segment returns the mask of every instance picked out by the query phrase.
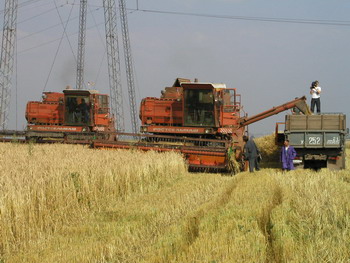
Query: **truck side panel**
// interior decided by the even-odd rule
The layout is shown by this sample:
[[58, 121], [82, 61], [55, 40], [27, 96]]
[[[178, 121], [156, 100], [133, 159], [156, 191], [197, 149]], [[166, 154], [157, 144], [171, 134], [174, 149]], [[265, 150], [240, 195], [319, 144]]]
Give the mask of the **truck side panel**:
[[319, 115], [286, 115], [286, 130], [291, 132], [294, 131], [306, 130], [325, 131], [346, 131], [346, 116], [343, 114], [323, 114]]

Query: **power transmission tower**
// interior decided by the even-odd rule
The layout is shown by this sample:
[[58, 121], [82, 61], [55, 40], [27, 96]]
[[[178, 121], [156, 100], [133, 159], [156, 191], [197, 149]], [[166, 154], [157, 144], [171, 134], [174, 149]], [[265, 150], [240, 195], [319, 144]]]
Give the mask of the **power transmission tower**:
[[116, 127], [118, 131], [124, 131], [124, 124], [123, 101], [122, 90], [120, 68], [119, 47], [117, 29], [117, 22], [116, 7], [115, 0], [103, 0], [104, 13], [105, 19], [105, 26], [106, 40], [107, 54], [108, 66], [109, 80], [111, 100], [111, 109], [116, 119]]
[[14, 55], [16, 38], [17, 24], [17, 20], [18, 0], [5, 0], [4, 18], [3, 31], [1, 51], [0, 68], [0, 125], [3, 130], [5, 130], [7, 125], [9, 112], [11, 90], [13, 69], [14, 59]]
[[121, 21], [122, 33], [123, 38], [124, 54], [125, 59], [126, 73], [128, 89], [129, 98], [130, 112], [132, 128], [133, 133], [139, 132], [137, 117], [137, 109], [136, 102], [135, 87], [133, 67], [131, 51], [130, 40], [129, 36], [127, 16], [125, 0], [119, 0], [120, 17]]
[[83, 89], [84, 85], [84, 66], [85, 50], [86, 30], [86, 26], [87, 4], [87, 0], [80, 0], [80, 9], [79, 20], [80, 18], [79, 25], [79, 31], [78, 44], [77, 65], [76, 87], [76, 89]]

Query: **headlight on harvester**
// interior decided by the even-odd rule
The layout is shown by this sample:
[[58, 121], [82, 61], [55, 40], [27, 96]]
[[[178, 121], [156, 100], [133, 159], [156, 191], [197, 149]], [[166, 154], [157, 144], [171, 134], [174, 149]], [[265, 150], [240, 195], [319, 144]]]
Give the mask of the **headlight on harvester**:
[[211, 129], [205, 129], [205, 133], [208, 134], [212, 132]]

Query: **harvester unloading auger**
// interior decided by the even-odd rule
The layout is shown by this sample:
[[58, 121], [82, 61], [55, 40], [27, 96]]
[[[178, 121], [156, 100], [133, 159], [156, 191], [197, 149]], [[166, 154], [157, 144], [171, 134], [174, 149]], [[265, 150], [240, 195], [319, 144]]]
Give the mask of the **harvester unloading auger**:
[[27, 129], [23, 131], [0, 131], [1, 141], [21, 141], [17, 136], [23, 136], [22, 142], [34, 141], [40, 143], [56, 143], [89, 144], [96, 148], [152, 150], [161, 152], [176, 151], [184, 155], [191, 170], [226, 171], [240, 170], [239, 166], [244, 167], [242, 159], [243, 137], [246, 133], [246, 126], [283, 111], [296, 107], [306, 115], [310, 114], [305, 97], [298, 98], [251, 117], [242, 114], [241, 95], [236, 93], [236, 89], [226, 88], [226, 84], [219, 84], [192, 82], [187, 79], [177, 79], [173, 85], [164, 89], [160, 98], [150, 97], [144, 98], [141, 102], [140, 110], [141, 130], [140, 134], [121, 133], [116, 131], [113, 117], [110, 113], [109, 102], [109, 96], [94, 90], [79, 90], [65, 89], [63, 93], [53, 92], [44, 92], [42, 101], [29, 101], [26, 108]]
[[141, 101], [140, 116], [142, 124], [140, 134], [117, 133], [116, 141], [95, 140], [91, 146], [95, 148], [152, 150], [161, 152], [176, 151], [183, 154], [191, 170], [225, 171], [232, 172], [237, 172], [243, 169], [244, 165], [242, 157], [242, 150], [244, 145], [243, 137], [246, 133], [246, 126], [253, 123], [292, 108], [296, 107], [305, 115], [309, 116], [310, 112], [304, 96], [278, 106], [251, 117], [241, 116], [242, 111], [241, 96], [236, 93], [236, 89], [229, 89], [223, 84], [219, 84], [192, 82], [186, 79], [177, 79], [172, 87], [165, 88], [160, 98], [148, 97]]

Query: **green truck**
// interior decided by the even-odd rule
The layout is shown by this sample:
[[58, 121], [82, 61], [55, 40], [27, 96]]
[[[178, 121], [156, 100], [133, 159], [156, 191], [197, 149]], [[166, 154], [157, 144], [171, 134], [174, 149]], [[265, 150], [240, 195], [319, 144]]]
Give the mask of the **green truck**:
[[296, 168], [300, 167], [316, 169], [324, 168], [335, 169], [333, 170], [345, 169], [345, 148], [346, 150], [345, 143], [348, 130], [346, 127], [346, 115], [341, 113], [336, 113], [332, 114], [306, 115], [286, 115], [285, 124], [285, 131], [277, 135], [280, 143], [284, 138], [289, 140], [291, 145], [296, 149], [297, 155], [294, 161]]

